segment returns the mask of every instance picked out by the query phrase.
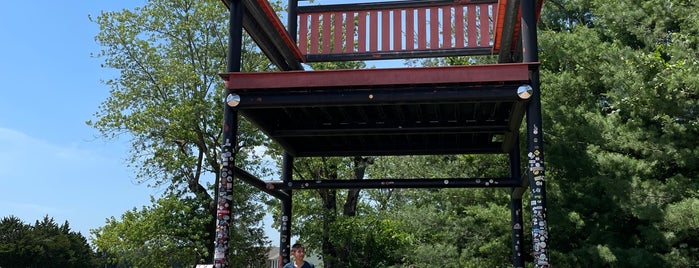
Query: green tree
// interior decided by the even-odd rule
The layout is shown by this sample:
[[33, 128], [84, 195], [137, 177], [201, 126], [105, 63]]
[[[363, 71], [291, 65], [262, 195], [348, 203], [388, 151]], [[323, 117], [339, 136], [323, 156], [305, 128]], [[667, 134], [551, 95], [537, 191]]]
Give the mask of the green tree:
[[[172, 194], [185, 201], [198, 211], [189, 213], [188, 217], [200, 217], [202, 227], [192, 230], [192, 234], [200, 235], [198, 242], [207, 246], [207, 254], [212, 252], [215, 233], [215, 187], [220, 179], [219, 162], [224, 87], [218, 73], [225, 70], [227, 46], [227, 10], [218, 0], [203, 1], [180, 0], [176, 1], [147, 1], [144, 7], [112, 12], [104, 12], [90, 20], [99, 25], [100, 31], [95, 39], [104, 48], [95, 56], [104, 59], [103, 67], [118, 71], [117, 77], [104, 81], [110, 88], [110, 96], [103, 102], [90, 125], [100, 131], [104, 138], [126, 137], [130, 140], [129, 166], [135, 169], [137, 181], [164, 190], [165, 197]], [[231, 243], [231, 258], [238, 263], [257, 262], [256, 257], [266, 252], [264, 246], [266, 242], [260, 224], [263, 216], [255, 200], [260, 197], [247, 184], [236, 184], [235, 192], [236, 202], [235, 213], [246, 217], [237, 217], [230, 238], [239, 239]], [[262, 145], [264, 138], [262, 134], [252, 129], [246, 121], [242, 121], [238, 143], [234, 146], [238, 154], [238, 166], [249, 167], [259, 158], [252, 157], [254, 146]], [[244, 43], [243, 71], [269, 70], [272, 66], [255, 48], [251, 40], [247, 37]], [[195, 199], [199, 206], [190, 204], [190, 197]], [[199, 214], [198, 209], [204, 209], [208, 214]], [[110, 219], [107, 223], [116, 225], [115, 219]], [[96, 242], [104, 247], [109, 244]], [[106, 253], [108, 248], [99, 248]], [[149, 231], [142, 235], [152, 235]], [[153, 237], [143, 238], [152, 241]]]
[[208, 213], [195, 198], [181, 198], [172, 195], [154, 201], [152, 206], [144, 207], [140, 210], [133, 209], [124, 213], [118, 220], [112, 217], [108, 220], [106, 225], [92, 231], [96, 247], [102, 250], [111, 265], [126, 265], [138, 267], [169, 267], [181, 265], [191, 265], [204, 262], [207, 252], [206, 244], [211, 242], [201, 240], [202, 235], [206, 232], [205, 224], [208, 223], [207, 217]]
[[37, 220], [33, 226], [26, 224], [16, 217], [11, 216], [0, 219], [0, 266], [7, 267], [98, 267], [96, 257], [84, 236], [71, 230], [67, 221], [59, 226], [53, 219], [46, 216], [40, 221]]
[[[494, 189], [385, 189], [368, 191], [369, 197], [377, 203], [375, 207], [380, 214], [399, 223], [406, 235], [405, 243], [398, 251], [403, 264], [395, 267], [406, 267], [411, 264], [420, 267], [499, 267], [510, 266], [510, 226], [509, 191]], [[507, 157], [503, 155], [446, 155], [442, 156], [380, 157], [368, 172], [370, 177], [405, 178], [493, 177], [507, 176]]]
[[31, 226], [27, 225], [18, 218], [14, 216], [3, 217], [0, 221], [0, 266], [7, 267], [13, 266], [16, 267], [25, 267], [29, 266], [31, 262], [32, 250], [31, 232], [32, 232]]
[[551, 245], [554, 261], [565, 267], [601, 266], [614, 267], [684, 267], [697, 265], [696, 252], [686, 248], [697, 240], [695, 235], [685, 235], [687, 230], [675, 224], [681, 219], [697, 215], [697, 209], [689, 205], [699, 192], [697, 167], [699, 123], [696, 112], [698, 99], [696, 34], [699, 28], [694, 19], [699, 9], [696, 3], [684, 1], [628, 1], [552, 1], [542, 16], [544, 30], [540, 32], [543, 95], [550, 188]]

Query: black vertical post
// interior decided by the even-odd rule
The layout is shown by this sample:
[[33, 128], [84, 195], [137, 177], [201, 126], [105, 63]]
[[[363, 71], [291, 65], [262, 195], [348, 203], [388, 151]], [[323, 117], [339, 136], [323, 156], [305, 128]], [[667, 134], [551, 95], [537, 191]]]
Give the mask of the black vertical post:
[[288, 14], [287, 30], [289, 33], [292, 40], [297, 41], [297, 32], [298, 28], [297, 24], [298, 10], [298, 0], [289, 0], [288, 3]]
[[[511, 212], [511, 224], [512, 246], [512, 263], [514, 268], [524, 268], [523, 253], [523, 227], [522, 204], [521, 195], [514, 195], [514, 187], [511, 196], [510, 204]], [[519, 139], [515, 139], [513, 147], [510, 153], [510, 176], [514, 179], [522, 179], [520, 164], [521, 161], [519, 145]]]
[[524, 251], [523, 221], [522, 210], [522, 199], [512, 197], [510, 205], [511, 209], [512, 235], [512, 257], [513, 267], [518, 268], [524, 268], [524, 261], [523, 257]]
[[243, 27], [242, 29], [243, 13], [244, 15], [242, 0], [229, 0], [229, 9], [230, 13], [229, 22], [229, 45], [227, 59], [227, 72], [241, 72], [242, 43], [242, 35]]
[[[235, 146], [237, 142], [238, 118], [238, 113], [235, 107], [238, 103], [227, 101], [235, 94], [226, 88], [226, 101], [224, 104], [224, 116], [222, 154], [221, 157], [222, 165], [219, 183], [217, 187], [217, 212], [216, 231], [214, 255], [214, 267], [228, 267], [228, 257], [231, 226], [233, 219], [232, 201], [233, 199], [233, 181], [235, 166]], [[229, 23], [229, 48], [227, 58], [228, 63], [227, 68], [227, 72], [239, 72], [241, 64], [242, 30], [242, 26], [243, 6], [240, 0], [230, 0], [229, 5], [230, 14]]]
[[[531, 198], [532, 226], [533, 254], [535, 267], [549, 267], [550, 262], [547, 242], [549, 234], [548, 229], [546, 202], [545, 173], [543, 147], [543, 135], [541, 109], [541, 95], [539, 81], [539, 70], [537, 66], [531, 68], [529, 73], [531, 86], [533, 90], [527, 112], [527, 135], [528, 139], [527, 154], [529, 166], [528, 172]], [[523, 60], [525, 62], [538, 62], [538, 44], [536, 26], [537, 21], [536, 16], [536, 0], [521, 0]]]
[[[284, 190], [290, 198], [282, 200], [281, 215], [280, 244], [280, 251], [282, 266], [290, 262], [290, 248], [292, 207], [292, 190]], [[293, 162], [293, 156], [285, 152], [283, 156], [282, 177], [283, 182], [286, 183], [291, 182], [292, 178]]]

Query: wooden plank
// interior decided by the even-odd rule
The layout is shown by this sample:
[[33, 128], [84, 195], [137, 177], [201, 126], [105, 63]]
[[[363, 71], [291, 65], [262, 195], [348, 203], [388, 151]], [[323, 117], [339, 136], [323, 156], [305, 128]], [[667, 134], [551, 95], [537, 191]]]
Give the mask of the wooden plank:
[[490, 45], [490, 27], [491, 25], [489, 13], [489, 5], [487, 4], [481, 4], [480, 6], [479, 4], [480, 12], [480, 45], [481, 47], [485, 47]]
[[392, 12], [390, 11], [392, 10], [386, 10], [382, 12], [381, 17], [381, 37], [382, 35], [381, 42], [381, 50], [384, 51], [390, 51], [391, 38], [390, 34], [391, 26], [391, 21], [390, 17]]
[[447, 6], [442, 9], [442, 44], [441, 48], [452, 48], [452, 12], [452, 8], [451, 6]]
[[322, 13], [322, 30], [321, 34], [322, 38], [322, 52], [320, 53], [326, 54], [330, 53], [330, 50], [332, 42], [331, 26], [332, 22], [331, 21], [332, 13], [328, 12], [326, 13]]
[[439, 8], [437, 7], [433, 7], [429, 9], [430, 17], [429, 25], [430, 29], [430, 44], [429, 48], [431, 49], [435, 49], [439, 48], [440, 38], [440, 31], [439, 12]]
[[434, 7], [430, 9], [430, 49], [438, 49], [441, 42], [440, 37], [442, 32], [440, 28], [443, 28], [441, 24], [443, 24], [439, 20], [439, 15], [440, 7]]
[[477, 47], [477, 37], [478, 31], [476, 25], [476, 17], [477, 15], [475, 6], [468, 6], [467, 9], [467, 32], [468, 40], [467, 47]]
[[343, 21], [343, 14], [339, 12], [335, 12], [333, 18], [333, 34], [334, 40], [332, 49], [333, 53], [342, 53], [343, 44], [342, 43], [342, 39], [343, 31], [342, 27]]
[[366, 20], [368, 12], [364, 11], [360, 12], [358, 12], [358, 17], [359, 15], [358, 22], [358, 52], [366, 52], [367, 40], [366, 42], [367, 28], [367, 20]]
[[319, 54], [319, 44], [320, 40], [319, 33], [320, 29], [319, 28], [320, 13], [316, 13], [311, 15], [311, 21], [309, 29], [310, 33], [310, 50], [309, 54]]
[[455, 48], [463, 48], [465, 40], [465, 35], [469, 33], [465, 30], [464, 19], [464, 6], [458, 5], [454, 6], [455, 12], [454, 24], [455, 24], [454, 30], [455, 42]]
[[414, 50], [415, 41], [414, 22], [414, 15], [415, 9], [409, 8], [411, 9], [406, 9], [406, 45], [405, 50]]
[[378, 32], [379, 28], [378, 21], [378, 17], [379, 11], [370, 11], [369, 14], [369, 28], [366, 30], [369, 30], [370, 38], [369, 36], [370, 51], [375, 52], [373, 51], [378, 51]]
[[344, 20], [345, 30], [345, 53], [351, 53], [355, 52], [355, 41], [355, 30], [354, 26], [355, 14], [354, 12], [347, 12], [346, 11]]
[[419, 8], [417, 9], [418, 13], [418, 18], [417, 23], [418, 31], [417, 35], [418, 35], [417, 39], [418, 39], [417, 49], [426, 49], [426, 35], [427, 29], [426, 8]]
[[403, 36], [402, 27], [403, 23], [402, 16], [402, 10], [398, 9], [394, 9], [396, 10], [393, 10], [393, 46], [392, 50], [397, 51], [402, 50], [402, 44]]
[[299, 27], [298, 31], [299, 31], [298, 41], [298, 45], [300, 50], [304, 55], [308, 54], [308, 35], [309, 37], [308, 28], [308, 22], [310, 15], [308, 14], [303, 14], [299, 16], [300, 20], [299, 21]]

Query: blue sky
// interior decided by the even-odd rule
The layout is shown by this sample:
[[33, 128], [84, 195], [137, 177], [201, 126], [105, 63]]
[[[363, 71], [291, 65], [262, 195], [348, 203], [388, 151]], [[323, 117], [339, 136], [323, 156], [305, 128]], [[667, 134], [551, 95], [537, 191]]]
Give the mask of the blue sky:
[[[109, 95], [108, 88], [99, 81], [114, 77], [114, 72], [100, 67], [101, 59], [91, 57], [91, 53], [97, 53], [101, 47], [93, 40], [99, 29], [96, 24], [89, 21], [88, 15], [97, 16], [102, 11], [128, 9], [145, 4], [144, 0], [56, 1], [39, 0], [35, 1], [8, 1], [0, 11], [0, 77], [0, 217], [14, 215], [31, 224], [47, 215], [52, 217], [60, 224], [67, 220], [73, 230], [89, 238], [89, 230], [103, 226], [107, 217], [119, 217], [125, 211], [150, 204], [150, 195], [159, 195], [158, 190], [132, 183], [134, 173], [125, 166], [129, 145], [127, 140], [105, 140], [99, 137], [97, 131], [84, 123], [91, 120], [99, 105]], [[278, 234], [270, 228], [268, 219], [265, 229], [276, 246]], [[338, 3], [332, 0], [315, 2]]]
[[[68, 221], [72, 229], [89, 238], [89, 230], [103, 226], [106, 218], [113, 216], [118, 218], [129, 209], [150, 205], [150, 195], [160, 196], [159, 190], [133, 183], [134, 172], [125, 166], [129, 147], [128, 140], [103, 140], [96, 130], [86, 125], [86, 121], [92, 119], [100, 104], [109, 94], [109, 88], [100, 82], [114, 76], [114, 72], [100, 67], [101, 59], [91, 57], [91, 53], [97, 53], [100, 48], [93, 38], [99, 30], [97, 25], [89, 21], [88, 15], [97, 16], [102, 11], [120, 10], [144, 5], [145, 1], [63, 1], [9, 1], [0, 11], [0, 35], [4, 40], [0, 44], [0, 217], [14, 215], [31, 224], [47, 215], [54, 218], [58, 224]], [[274, 245], [278, 244], [278, 233], [272, 229], [269, 216], [265, 223], [265, 229]]]
[[132, 172], [124, 165], [129, 143], [125, 140], [108, 141], [97, 137], [97, 132], [85, 124], [97, 110], [99, 105], [108, 95], [108, 88], [99, 82], [115, 74], [99, 67], [101, 60], [89, 56], [100, 49], [93, 38], [98, 31], [98, 26], [88, 20], [88, 14], [95, 16], [102, 10], [118, 10], [141, 5], [143, 1], [39, 1], [12, 1], [5, 3], [0, 11], [0, 34], [3, 40], [0, 44], [0, 217], [15, 215], [30, 224], [48, 214], [60, 224], [67, 220], [72, 228], [88, 237], [90, 229], [104, 225], [106, 218], [119, 215], [132, 208], [150, 204], [150, 195], [159, 194], [156, 190], [132, 183]]
[[[0, 11], [0, 35], [4, 40], [0, 44], [0, 217], [14, 215], [31, 224], [47, 215], [54, 218], [59, 225], [68, 220], [72, 230], [81, 232], [85, 237], [89, 237], [89, 230], [103, 226], [106, 218], [113, 216], [118, 218], [129, 209], [150, 205], [150, 195], [160, 196], [159, 190], [133, 183], [134, 172], [125, 165], [129, 147], [128, 140], [105, 140], [99, 137], [97, 131], [84, 123], [92, 118], [100, 103], [108, 97], [110, 89], [99, 81], [114, 77], [115, 72], [100, 67], [101, 59], [90, 57], [101, 49], [94, 39], [99, 30], [97, 25], [89, 21], [88, 15], [97, 16], [102, 11], [129, 9], [145, 4], [145, 0], [77, 1], [62, 2], [39, 0], [35, 1], [13, 1], [6, 3]], [[270, 217], [265, 223], [267, 232], [276, 246], [279, 234], [271, 228]]]

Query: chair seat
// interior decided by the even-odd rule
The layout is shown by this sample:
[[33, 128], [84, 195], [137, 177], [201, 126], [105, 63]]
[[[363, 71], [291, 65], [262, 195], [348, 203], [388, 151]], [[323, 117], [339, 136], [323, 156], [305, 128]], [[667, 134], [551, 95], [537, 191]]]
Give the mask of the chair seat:
[[226, 73], [221, 75], [226, 81], [227, 87], [241, 98], [237, 108], [247, 118], [294, 156], [408, 155], [423, 154], [500, 153], [509, 152], [522, 119], [526, 100], [517, 96], [517, 90], [521, 85], [529, 83], [528, 73], [530, 68], [538, 64], [506, 64], [439, 67], [318, 71], [299, 71], [252, 73]]

